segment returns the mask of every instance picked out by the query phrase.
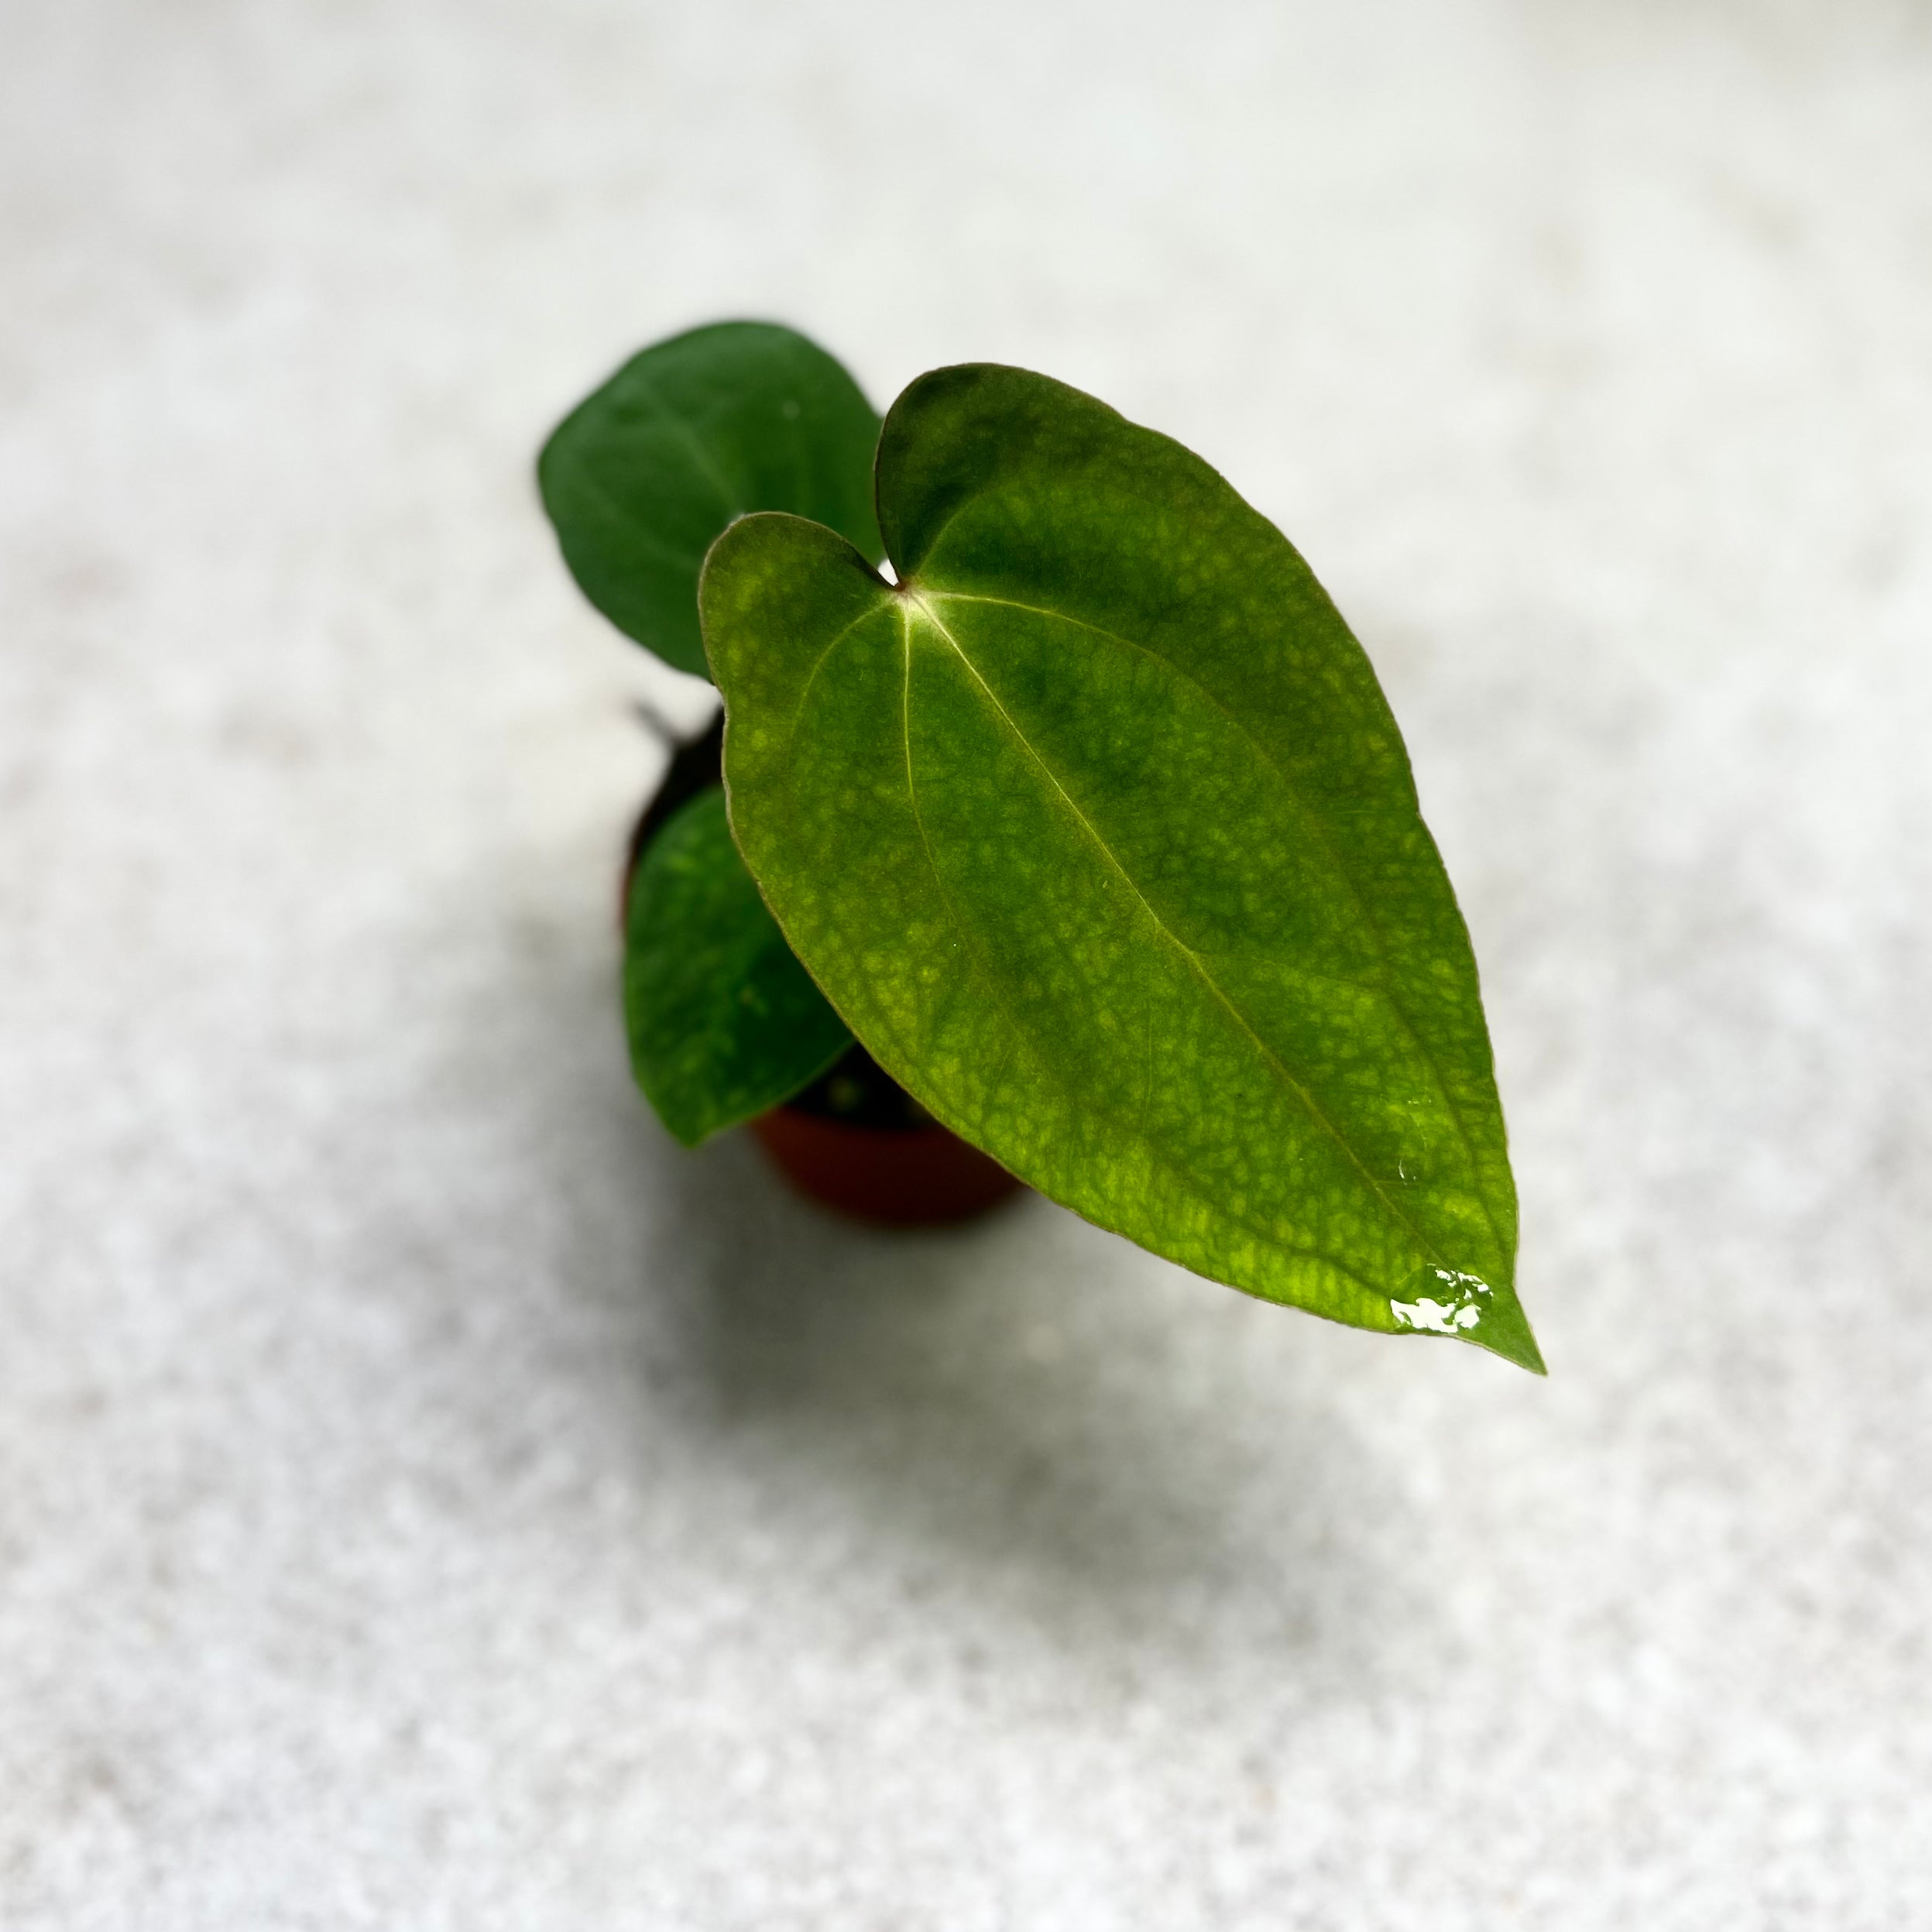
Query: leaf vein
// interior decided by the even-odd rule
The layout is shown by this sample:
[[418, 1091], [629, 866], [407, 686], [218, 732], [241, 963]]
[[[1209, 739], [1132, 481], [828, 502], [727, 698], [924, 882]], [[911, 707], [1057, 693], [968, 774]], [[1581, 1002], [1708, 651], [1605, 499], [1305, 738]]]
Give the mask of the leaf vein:
[[722, 472], [690, 423], [663, 401], [653, 380], [637, 370], [632, 373], [640, 393], [685, 444], [700, 471], [719, 495], [731, 520], [746, 513], [746, 506], [737, 501], [737, 492]]
[[820, 672], [838, 646], [865, 621], [879, 614], [887, 606], [882, 601], [866, 609], [840, 629], [828, 643], [812, 666], [801, 688], [788, 727], [788, 747], [795, 741], [798, 726], [813, 685]]

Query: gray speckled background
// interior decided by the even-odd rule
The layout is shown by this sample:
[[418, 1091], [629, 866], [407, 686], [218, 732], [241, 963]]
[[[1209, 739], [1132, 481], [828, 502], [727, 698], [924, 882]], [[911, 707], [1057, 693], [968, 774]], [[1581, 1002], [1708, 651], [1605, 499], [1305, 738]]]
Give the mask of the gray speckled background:
[[[1913, 1932], [1932, 1924], [1932, 14], [1920, 5], [1470, 0], [1156, 8], [408, 0], [12, 0], [0, 69], [0, 1921], [12, 1932], [703, 1928]], [[529, 462], [547, 424], [626, 351], [678, 325], [744, 311], [793, 319], [846, 355], [881, 403], [924, 366], [989, 357], [1056, 372], [1196, 446], [1302, 544], [1382, 668], [1478, 943], [1525, 1199], [1524, 1288], [1555, 1373], [1545, 1385], [1468, 1350], [1357, 1337], [1198, 1282], [1037, 1202], [968, 1234], [894, 1240], [845, 1230], [781, 1195], [744, 1143], [681, 1154], [628, 1090], [613, 1000], [616, 855], [657, 757], [627, 712], [639, 694], [695, 719], [702, 693], [651, 667], [576, 601], [534, 504]]]

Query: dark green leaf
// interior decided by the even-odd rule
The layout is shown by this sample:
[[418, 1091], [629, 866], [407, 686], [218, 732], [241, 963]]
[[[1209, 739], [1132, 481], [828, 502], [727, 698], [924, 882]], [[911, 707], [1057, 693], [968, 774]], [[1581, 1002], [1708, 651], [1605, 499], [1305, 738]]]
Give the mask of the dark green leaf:
[[644, 853], [630, 892], [624, 987], [626, 1021], [635, 1076], [665, 1124], [688, 1145], [781, 1103], [824, 1071], [851, 1043], [852, 1035], [788, 947], [733, 843], [722, 791], [714, 785], [690, 801], [669, 820]]
[[539, 488], [570, 568], [589, 600], [627, 634], [681, 671], [705, 674], [695, 597], [699, 568], [709, 544], [736, 516], [777, 509], [810, 517], [839, 531], [874, 560], [882, 554], [872, 506], [871, 466], [880, 425], [878, 417], [843, 366], [803, 336], [774, 324], [735, 321], [705, 327], [663, 341], [637, 355], [562, 421], [539, 458]]
[[714, 547], [701, 591], [707, 648], [727, 706], [725, 770], [736, 836], [797, 953], [880, 1062], [941, 1119], [1053, 1199], [1206, 1275], [1365, 1328], [1447, 1332], [1538, 1369], [1542, 1365], [1512, 1287], [1517, 1210], [1472, 954], [1450, 886], [1419, 814], [1402, 740], [1364, 654], [1292, 546], [1200, 459], [1076, 391], [1023, 371], [972, 365], [921, 378], [890, 413], [878, 455], [878, 503], [899, 585], [889, 587], [841, 537], [792, 516], [747, 518]]

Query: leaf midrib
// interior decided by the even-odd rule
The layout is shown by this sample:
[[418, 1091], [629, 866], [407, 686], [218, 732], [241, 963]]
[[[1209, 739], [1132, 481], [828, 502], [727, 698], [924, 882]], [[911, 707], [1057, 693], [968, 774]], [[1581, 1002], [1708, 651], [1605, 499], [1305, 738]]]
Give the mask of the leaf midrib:
[[[1299, 814], [1320, 842], [1334, 874], [1345, 886], [1364, 923], [1372, 934], [1384, 982], [1378, 990], [1427, 1066], [1460, 1141], [1474, 1176], [1481, 1176], [1485, 1167], [1434, 1052], [1396, 994], [1386, 932], [1356, 880], [1342, 860], [1328, 828], [1304, 798], [1297, 784], [1247, 724], [1210, 688], [1181, 664], [1136, 640], [1068, 613], [1008, 598], [934, 589], [922, 596], [947, 602], [968, 602], [1007, 609], [1067, 624], [1139, 653], [1172, 671], [1206, 699], [1250, 745], [1278, 780]], [[1505, 1244], [1488, 1199], [1478, 1184], [1475, 1196], [1499, 1252]]]
[[[1166, 925], [1124, 865], [1006, 709], [979, 669], [920, 591], [904, 585], [900, 590], [910, 604], [916, 604], [928, 621], [957, 655], [1020, 746], [1044, 774], [1098, 850], [1127, 886], [1159, 935], [1183, 957], [1205, 987], [1246, 1034], [1318, 1126], [1330, 1136], [1396, 1224], [1406, 1230], [1433, 1262], [1450, 1265], [1435, 1241], [1405, 1214], [1323, 1110], [1209, 973], [1200, 956]], [[911, 784], [909, 722], [911, 640], [909, 623], [906, 640], [907, 768], [908, 787]]]
[[[1003, 1008], [1007, 1007], [998, 976], [985, 959], [971, 924], [961, 918], [945, 887], [918, 805], [917, 788], [912, 769], [910, 729], [911, 643], [910, 599], [900, 601], [902, 657], [901, 732], [908, 804], [918, 832], [929, 874], [949, 918], [980, 958], [995, 998]], [[1261, 1225], [1221, 1204], [1216, 1211], [1278, 1255], [1317, 1262], [1353, 1282], [1371, 1299], [1390, 1299], [1385, 1288], [1325, 1250], [1285, 1243], [1274, 1228]], [[1155, 1165], [1176, 1177], [1196, 1199], [1206, 1199], [1189, 1182], [1182, 1167], [1138, 1125], [1134, 1131]], [[1009, 1062], [1023, 1040], [1024, 1030], [1008, 1009]], [[1245, 1293], [1258, 1293], [1253, 1287], [1226, 1276], [1210, 1275]]]

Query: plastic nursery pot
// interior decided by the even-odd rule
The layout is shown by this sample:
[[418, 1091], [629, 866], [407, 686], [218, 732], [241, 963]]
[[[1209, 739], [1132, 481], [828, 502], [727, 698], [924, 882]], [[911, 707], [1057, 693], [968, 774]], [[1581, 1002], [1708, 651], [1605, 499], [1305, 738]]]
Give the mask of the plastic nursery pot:
[[[990, 1158], [937, 1123], [856, 1042], [828, 1072], [791, 1100], [750, 1122], [753, 1131], [770, 1159], [798, 1192], [840, 1213], [881, 1227], [911, 1227], [949, 1225], [975, 1218], [1021, 1191], [1023, 1184]], [[659, 789], [639, 818], [627, 852], [620, 912], [627, 908], [630, 882], [643, 852], [674, 812], [720, 777], [722, 714], [699, 737], [677, 746]]]

